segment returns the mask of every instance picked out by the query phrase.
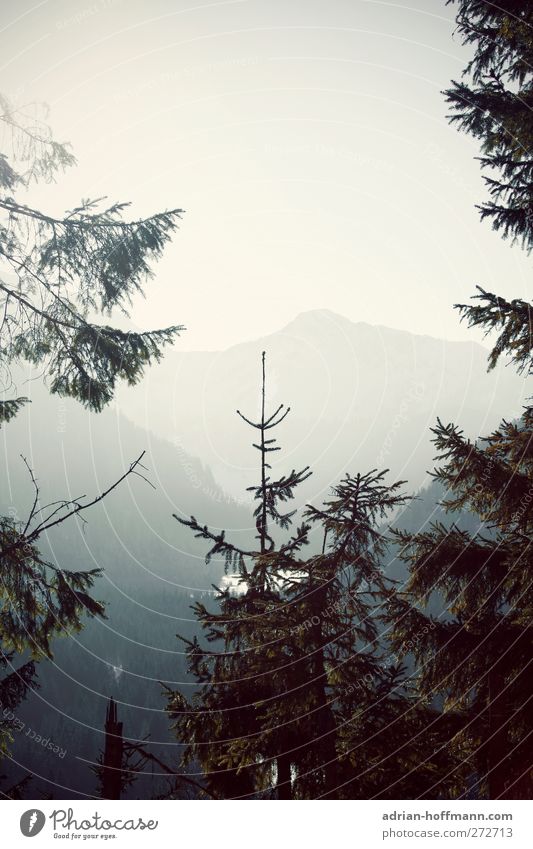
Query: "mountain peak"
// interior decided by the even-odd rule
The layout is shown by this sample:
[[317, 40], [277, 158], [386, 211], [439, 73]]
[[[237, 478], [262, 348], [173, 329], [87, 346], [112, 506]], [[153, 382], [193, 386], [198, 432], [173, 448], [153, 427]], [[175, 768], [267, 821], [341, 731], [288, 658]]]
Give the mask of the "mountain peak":
[[282, 328], [281, 332], [287, 331], [316, 329], [317, 325], [324, 327], [347, 327], [364, 326], [369, 327], [373, 326], [363, 322], [355, 322], [348, 318], [327, 308], [319, 308], [299, 313], [286, 325]]
[[450, 346], [458, 351], [465, 348], [476, 350], [485, 357], [488, 352], [486, 347], [474, 339], [468, 340], [452, 340], [428, 334], [361, 321], [356, 321], [326, 308], [319, 308], [298, 313], [287, 325], [270, 335], [285, 334], [293, 334], [306, 336], [316, 334], [317, 340], [326, 333], [349, 335], [352, 339], [357, 337], [361, 342], [380, 337], [385, 337], [391, 341], [395, 340], [399, 343], [410, 344], [415, 340], [425, 340], [426, 343]]

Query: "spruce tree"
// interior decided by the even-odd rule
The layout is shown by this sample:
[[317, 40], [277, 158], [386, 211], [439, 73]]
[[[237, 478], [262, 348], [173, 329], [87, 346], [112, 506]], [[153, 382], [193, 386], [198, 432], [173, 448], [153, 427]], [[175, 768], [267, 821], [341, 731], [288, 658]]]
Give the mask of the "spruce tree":
[[[295, 791], [302, 798], [312, 798], [339, 794], [338, 788], [355, 772], [348, 758], [338, 757], [345, 752], [343, 718], [350, 724], [357, 709], [370, 704], [377, 683], [386, 673], [388, 659], [379, 644], [380, 624], [378, 610], [391, 588], [382, 571], [383, 540], [376, 525], [389, 511], [401, 505], [406, 498], [398, 493], [401, 482], [389, 487], [383, 481], [385, 473], [374, 470], [365, 475], [346, 476], [332, 491], [331, 499], [320, 508], [307, 507], [304, 516], [322, 539], [321, 552], [300, 563], [293, 562], [285, 583], [285, 597], [290, 604], [287, 612], [281, 608], [281, 616], [289, 614], [294, 623], [291, 629], [291, 653], [302, 667], [303, 686], [287, 699], [293, 703], [289, 713], [306, 721], [306, 746], [294, 752]], [[366, 682], [366, 686], [352, 688], [353, 682]], [[351, 710], [347, 710], [348, 701], [356, 702]]]
[[34, 500], [26, 520], [0, 515], [0, 674], [0, 706], [2, 713], [0, 720], [0, 758], [6, 754], [17, 725], [17, 708], [29, 690], [38, 688], [36, 661], [53, 657], [52, 642], [56, 636], [67, 636], [80, 631], [86, 617], [105, 617], [104, 603], [93, 598], [91, 591], [97, 578], [103, 571], [98, 568], [85, 571], [58, 565], [43, 558], [36, 544], [41, 536], [75, 517], [83, 518], [86, 511], [101, 501], [130, 475], [144, 477], [140, 471], [143, 452], [138, 459], [131, 463], [125, 473], [100, 494], [91, 499], [59, 500], [47, 505], [41, 503], [38, 483], [30, 467], [26, 463], [34, 489]]
[[303, 516], [322, 539], [321, 551], [299, 563], [294, 561], [285, 581], [284, 605], [279, 607], [278, 616], [292, 622], [288, 643], [295, 665], [301, 666], [302, 687], [287, 695], [285, 712], [306, 742], [293, 752], [294, 794], [299, 798], [415, 798], [430, 793], [437, 772], [446, 776], [442, 790], [448, 795], [454, 795], [456, 762], [445, 743], [454, 733], [456, 717], [442, 718], [425, 697], [421, 698], [408, 678], [407, 670], [392, 653], [388, 631], [387, 610], [398, 589], [386, 574], [386, 564], [390, 556], [390, 539], [386, 528], [391, 515], [408, 500], [401, 492], [402, 482], [386, 484], [387, 471], [372, 470], [365, 474], [346, 475], [320, 509], [308, 506]]
[[[18, 110], [0, 95], [0, 370], [3, 396], [0, 400], [0, 427], [10, 422], [28, 399], [22, 396], [12, 397], [12, 365], [23, 360], [39, 367], [52, 393], [72, 397], [98, 412], [112, 399], [118, 379], [135, 385], [147, 365], [160, 359], [163, 347], [174, 339], [181, 328], [176, 325], [157, 331], [126, 332], [109, 324], [96, 324], [93, 317], [99, 313], [109, 316], [114, 308], [126, 313], [129, 302], [152, 274], [151, 265], [161, 254], [176, 227], [182, 211], [176, 209], [132, 222], [123, 220], [126, 204], [87, 200], [61, 215], [50, 214], [27, 204], [29, 193], [35, 182], [53, 182], [64, 170], [76, 163], [68, 145], [57, 142], [45, 121], [42, 107], [31, 104]], [[81, 628], [85, 616], [104, 616], [104, 606], [89, 593], [100, 570], [78, 571], [73, 563], [62, 567], [43, 559], [36, 545], [40, 535], [81, 514], [103, 498], [130, 474], [140, 475], [142, 454], [117, 481], [92, 499], [61, 499], [49, 505], [41, 503], [36, 476], [27, 466], [35, 498], [27, 519], [0, 516], [0, 708], [0, 755], [5, 753], [17, 721], [16, 709], [30, 687], [37, 687], [35, 660], [52, 656], [52, 638]]]
[[480, 141], [482, 154], [480, 160], [490, 198], [479, 206], [481, 218], [491, 220], [493, 228], [504, 236], [519, 242], [529, 250], [533, 244], [533, 112], [533, 3], [529, 0], [503, 0], [497, 3], [489, 3], [484, 0], [457, 0], [457, 30], [464, 44], [474, 46], [475, 51], [459, 82], [454, 81], [445, 94], [451, 109], [450, 122]]
[[[217, 534], [194, 518], [179, 521], [212, 545], [206, 559], [222, 555], [229, 570], [237, 569], [238, 591], [217, 588], [218, 612], [212, 612], [199, 601], [192, 607], [212, 649], [202, 646], [197, 638], [188, 642], [189, 669], [199, 688], [189, 703], [179, 691], [168, 692], [168, 709], [178, 739], [186, 744], [183, 766], [200, 765], [208, 791], [220, 797], [315, 798], [345, 798], [421, 793], [432, 786], [436, 769], [450, 772], [450, 757], [443, 751], [437, 713], [408, 689], [404, 670], [391, 657], [385, 634], [385, 613], [394, 589], [382, 569], [387, 542], [382, 526], [387, 516], [405, 502], [400, 483], [386, 485], [384, 471], [344, 477], [321, 508], [307, 507], [294, 534], [284, 542], [277, 541], [276, 527], [287, 531], [296, 511], [282, 512], [281, 505], [310, 474], [308, 467], [275, 480], [270, 477], [268, 455], [279, 448], [269, 433], [289, 412], [281, 406], [269, 417], [265, 411], [265, 359], [263, 354], [261, 419], [256, 422], [238, 413], [260, 436], [254, 444], [261, 457], [259, 484], [250, 488], [257, 503], [254, 513], [257, 547], [248, 550], [232, 545], [223, 531]], [[314, 555], [302, 556], [307, 545], [318, 549]]]
[[[132, 221], [123, 220], [128, 203], [118, 202], [104, 205], [105, 198], [82, 201], [77, 207], [58, 216], [27, 205], [26, 196], [34, 182], [51, 182], [76, 161], [68, 146], [57, 142], [36, 105], [32, 111], [15, 109], [4, 97], [0, 97], [0, 240], [0, 298], [1, 330], [0, 363], [7, 392], [9, 385], [9, 365], [23, 359], [44, 370], [51, 392], [75, 398], [98, 412], [112, 399], [117, 381], [122, 380], [133, 386], [142, 376], [146, 366], [161, 359], [163, 347], [174, 340], [182, 328], [177, 324], [160, 330], [141, 332], [125, 331], [111, 325], [95, 323], [92, 316], [98, 313], [109, 316], [115, 308], [127, 315], [128, 305], [152, 274], [151, 262], [159, 258], [176, 228], [182, 211], [175, 209]], [[0, 399], [0, 423], [12, 417], [25, 399], [21, 397]]]
[[270, 641], [269, 613], [281, 599], [280, 573], [291, 559], [308, 541], [308, 526], [303, 523], [281, 545], [275, 542], [275, 529], [289, 530], [296, 512], [284, 510], [284, 505], [293, 499], [295, 489], [312, 474], [307, 467], [275, 479], [271, 477], [270, 455], [280, 449], [271, 433], [291, 411], [281, 403], [270, 415], [266, 411], [265, 353], [262, 354], [261, 414], [257, 422], [237, 411], [238, 415], [258, 434], [253, 444], [260, 457], [259, 482], [249, 488], [255, 502], [254, 517], [256, 546], [247, 550], [228, 542], [224, 531], [217, 533], [200, 524], [194, 516], [187, 520], [174, 517], [211, 545], [206, 562], [216, 555], [224, 558], [227, 571], [236, 576], [237, 592], [231, 582], [224, 588], [216, 588], [219, 612], [210, 612], [202, 602], [195, 602], [193, 610], [206, 635], [207, 642], [218, 646], [212, 650], [203, 649], [197, 639], [186, 641], [190, 672], [201, 687], [189, 705], [180, 692], [169, 692], [168, 710], [178, 737], [188, 743], [183, 765], [196, 761], [201, 765], [208, 791], [222, 798], [242, 797], [276, 792], [279, 798], [290, 798], [291, 782], [290, 763], [285, 754], [285, 741], [279, 749], [264, 719], [272, 699], [289, 688], [290, 662], [277, 664], [283, 645], [279, 638]]
[[[398, 532], [402, 558], [408, 563], [410, 576], [405, 590], [415, 598], [415, 606], [396, 598], [394, 615], [397, 650], [409, 640], [419, 665], [421, 692], [430, 698], [441, 694], [449, 707], [463, 711], [463, 730], [457, 742], [469, 760], [481, 795], [491, 798], [532, 797], [533, 781], [530, 758], [533, 689], [531, 681], [533, 601], [531, 587], [533, 513], [532, 412], [529, 407], [518, 422], [505, 422], [485, 439], [471, 443], [456, 426], [437, 423], [433, 436], [442, 463], [433, 474], [448, 490], [444, 503], [448, 510], [466, 509], [479, 516], [479, 532], [473, 534], [439, 523], [419, 533]], [[444, 605], [443, 615], [428, 617], [423, 609], [430, 598], [438, 594]], [[427, 636], [423, 641], [414, 639], [423, 630]]]
[[[300, 603], [308, 614], [300, 631], [308, 658], [315, 658], [310, 673], [307, 711], [312, 712], [315, 738], [310, 747], [311, 760], [316, 766], [309, 772], [299, 765], [297, 783], [302, 798], [416, 798], [430, 791], [437, 771], [453, 773], [452, 759], [442, 741], [452, 734], [455, 718], [443, 721], [425, 698], [421, 699], [409, 681], [406, 669], [392, 653], [388, 632], [387, 611], [398, 590], [385, 572], [390, 540], [386, 528], [391, 515], [409, 499], [400, 492], [404, 481], [386, 484], [387, 471], [372, 470], [365, 474], [348, 475], [332, 490], [331, 498], [319, 509], [308, 507], [305, 516], [313, 525], [317, 524], [324, 539], [321, 553], [307, 560], [302, 570], [306, 580], [293, 582], [290, 594], [297, 609]], [[446, 792], [451, 795], [454, 779], [445, 781]], [[307, 786], [310, 775], [314, 780], [314, 787]]]
[[[532, 798], [533, 776], [530, 759], [533, 726], [531, 670], [533, 612], [531, 586], [533, 475], [533, 411], [529, 402], [519, 420], [504, 420], [494, 432], [473, 442], [466, 438], [457, 425], [438, 422], [433, 431], [439, 465], [434, 474], [446, 489], [445, 506], [451, 511], [466, 509], [479, 517], [479, 532], [470, 533], [439, 523], [420, 533], [398, 533], [403, 558], [409, 566], [408, 597], [394, 599], [395, 641], [399, 649], [409, 641], [419, 665], [421, 691], [429, 698], [439, 695], [447, 707], [462, 711], [461, 730], [455, 741], [458, 753], [469, 763], [474, 784], [482, 796], [490, 798]], [[491, 219], [495, 230], [530, 249], [533, 245], [532, 215], [533, 205], [532, 155], [533, 127], [531, 116], [533, 40], [532, 36], [533, 6], [532, 2], [504, 2], [497, 4], [460, 0], [456, 22], [465, 43], [475, 45], [475, 54], [465, 71], [464, 78], [446, 93], [453, 110], [451, 120], [482, 142], [481, 166], [493, 173], [485, 178], [491, 199], [480, 207], [482, 217]], [[532, 372], [532, 306], [522, 299], [506, 300], [478, 287], [477, 304], [457, 306], [468, 325], [499, 334], [488, 359], [490, 369], [505, 355], [525, 378]], [[429, 616], [423, 610], [429, 599], [438, 596], [444, 604], [441, 617]], [[423, 641], [415, 638], [423, 631], [428, 635]]]

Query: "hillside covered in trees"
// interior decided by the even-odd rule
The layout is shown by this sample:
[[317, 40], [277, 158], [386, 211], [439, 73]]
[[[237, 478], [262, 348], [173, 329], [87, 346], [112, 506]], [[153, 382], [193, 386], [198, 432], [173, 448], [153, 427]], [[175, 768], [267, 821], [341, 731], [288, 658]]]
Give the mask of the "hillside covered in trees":
[[[160, 293], [156, 270], [179, 236], [182, 206], [130, 217], [129, 204], [95, 195], [59, 211], [40, 202], [78, 165], [69, 145], [57, 141], [41, 105], [22, 106], [0, 97], [0, 431], [3, 447], [0, 513], [0, 794], [9, 799], [511, 800], [533, 798], [532, 559], [533, 511], [532, 304], [519, 294], [505, 297], [478, 279], [460, 282], [464, 297], [450, 307], [473, 341], [440, 339], [438, 317], [424, 334], [349, 319], [330, 309], [296, 309], [293, 321], [251, 340], [247, 334], [224, 350], [181, 349], [188, 332], [175, 314], [193, 293], [183, 283], [177, 301], [163, 303], [164, 325], [148, 331], [137, 326], [139, 298]], [[533, 2], [457, 0], [452, 5], [464, 67], [443, 95], [449, 125], [472, 143], [486, 192], [478, 204], [480, 224], [526, 255], [533, 249]], [[250, 283], [250, 309], [260, 311], [270, 292]], [[351, 293], [356, 303], [369, 295], [370, 282]], [[206, 291], [205, 313], [214, 309]]]

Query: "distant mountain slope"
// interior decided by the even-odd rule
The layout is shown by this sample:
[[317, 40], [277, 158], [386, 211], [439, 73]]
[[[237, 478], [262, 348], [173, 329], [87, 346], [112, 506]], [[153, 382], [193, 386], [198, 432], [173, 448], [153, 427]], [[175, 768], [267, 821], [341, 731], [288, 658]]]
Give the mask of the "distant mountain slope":
[[[28, 793], [47, 792], [59, 799], [94, 792], [95, 780], [86, 761], [95, 760], [103, 743], [102, 731], [107, 696], [116, 696], [126, 735], [141, 737], [150, 734], [159, 755], [170, 759], [175, 755], [159, 681], [174, 682], [187, 690], [184, 651], [175, 634], [191, 637], [197, 628], [190, 606], [195, 596], [212, 592], [211, 585], [220, 581], [224, 566], [215, 560], [209, 567], [204, 564], [205, 547], [172, 518], [172, 513], [195, 514], [216, 527], [227, 527], [248, 543], [251, 537], [249, 513], [228, 498], [200, 463], [152, 434], [146, 433], [111, 408], [99, 415], [90, 414], [76, 403], [50, 396], [38, 381], [18, 388], [32, 397], [32, 403], [0, 431], [6, 472], [0, 493], [0, 512], [25, 518], [33, 497], [31, 481], [19, 454], [24, 454], [39, 480], [42, 505], [61, 498], [98, 495], [145, 449], [146, 476], [157, 488], [131, 476], [86, 515], [87, 525], [72, 518], [38, 543], [44, 555], [65, 569], [104, 568], [104, 574], [95, 585], [94, 596], [107, 602], [107, 621], [91, 620], [82, 632], [54, 641], [54, 663], [46, 662], [39, 666], [40, 689], [17, 709], [17, 718], [43, 738], [50, 738], [67, 753], [60, 759], [22, 733], [15, 733], [14, 763], [2, 762], [0, 771], [14, 781], [29, 770], [37, 776]], [[156, 793], [160, 781], [151, 778], [150, 786], [131, 790], [139, 795]]]
[[429, 431], [438, 417], [456, 422], [472, 437], [484, 433], [499, 422], [501, 417], [519, 414], [525, 393], [525, 382], [504, 366], [487, 375], [487, 350], [475, 342], [452, 342], [347, 320], [326, 310], [303, 313], [281, 331], [253, 342], [241, 344], [221, 352], [171, 352], [157, 369], [152, 369], [140, 386], [120, 392], [121, 409], [129, 418], [180, 445], [182, 449], [203, 459], [219, 483], [237, 497], [256, 477], [256, 458], [250, 444], [252, 434], [234, 413], [236, 407], [253, 415], [258, 410], [259, 394], [260, 351], [268, 351], [268, 393], [271, 404], [286, 403], [293, 409], [279, 433], [284, 450], [274, 457], [277, 469], [310, 464], [314, 471], [305, 491], [306, 499], [317, 501], [344, 472], [389, 466], [393, 477], [408, 479], [411, 488], [418, 489], [426, 479], [425, 471], [432, 466], [433, 449]]
[[[204, 565], [205, 547], [174, 520], [171, 514], [193, 515], [215, 527], [224, 527], [248, 549], [254, 534], [245, 487], [257, 480], [257, 453], [250, 446], [253, 434], [235, 414], [236, 407], [253, 417], [259, 409], [260, 351], [268, 351], [268, 393], [271, 404], [288, 403], [293, 410], [278, 432], [283, 451], [275, 456], [274, 472], [310, 464], [314, 472], [297, 499], [317, 503], [344, 473], [390, 466], [392, 477], [409, 479], [406, 491], [418, 490], [433, 459], [429, 430], [437, 417], [458, 422], [471, 437], [486, 432], [501, 419], [520, 412], [526, 384], [505, 368], [486, 375], [486, 350], [475, 343], [457, 343], [351, 322], [324, 310], [303, 314], [277, 334], [218, 353], [183, 353], [173, 351], [134, 389], [121, 389], [119, 405], [95, 416], [72, 402], [49, 396], [39, 382], [18, 386], [19, 394], [30, 394], [33, 403], [0, 431], [6, 472], [0, 494], [0, 511], [25, 517], [34, 493], [20, 454], [25, 455], [39, 480], [42, 503], [101, 492], [145, 449], [146, 473], [157, 489], [131, 477], [87, 515], [87, 526], [71, 521], [40, 542], [42, 550], [55, 562], [68, 568], [105, 568], [94, 595], [109, 602], [107, 622], [92, 621], [80, 635], [56, 642], [55, 664], [42, 664], [42, 688], [20, 708], [21, 720], [68, 751], [62, 760], [19, 734], [14, 743], [15, 762], [1, 767], [13, 780], [29, 769], [61, 787], [40, 780], [39, 789], [63, 798], [94, 792], [94, 780], [85, 761], [94, 760], [101, 745], [106, 696], [115, 695], [127, 735], [159, 741], [158, 753], [168, 759], [179, 753], [169, 731], [158, 681], [171, 682], [189, 692], [183, 654], [175, 633], [191, 636], [196, 628], [189, 608], [193, 596], [209, 593], [224, 571], [220, 562]], [[441, 494], [434, 485], [395, 519], [395, 524], [415, 529], [442, 512], [434, 506]], [[149, 786], [132, 788], [132, 796], [150, 796], [158, 791], [157, 778]], [[392, 553], [386, 569], [401, 580], [406, 573]]]
[[208, 468], [198, 460], [161, 438], [133, 424], [115, 408], [97, 414], [89, 412], [73, 401], [50, 395], [39, 381], [18, 387], [20, 392], [28, 394], [32, 402], [0, 431], [6, 474], [0, 497], [0, 508], [25, 517], [33, 498], [33, 486], [20, 455], [27, 459], [39, 482], [41, 505], [63, 498], [95, 497], [116, 480], [141, 453], [145, 450], [141, 472], [150, 483], [132, 475], [101, 502], [85, 514], [86, 524], [74, 519], [49, 532], [48, 547], [50, 556], [62, 564], [75, 554], [77, 567], [104, 567], [107, 576], [125, 587], [160, 584], [166, 595], [171, 588], [209, 588], [222, 571], [221, 564], [215, 562], [208, 571], [199, 548], [188, 531], [172, 518], [173, 513], [188, 517], [192, 512], [216, 527], [227, 527], [243, 539], [250, 539], [246, 527], [250, 522], [248, 513], [216, 484]]

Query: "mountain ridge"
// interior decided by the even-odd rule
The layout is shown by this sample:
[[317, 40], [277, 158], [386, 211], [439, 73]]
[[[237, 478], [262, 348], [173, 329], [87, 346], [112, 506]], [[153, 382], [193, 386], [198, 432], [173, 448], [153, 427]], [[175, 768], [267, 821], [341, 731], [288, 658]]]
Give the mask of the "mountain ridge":
[[525, 382], [502, 365], [488, 373], [487, 350], [476, 341], [451, 341], [360, 322], [356, 323], [329, 310], [308, 310], [275, 333], [235, 345], [223, 351], [203, 352], [173, 350], [139, 387], [120, 391], [120, 408], [128, 418], [182, 446], [185, 451], [207, 463], [219, 485], [237, 498], [255, 480], [256, 466], [249, 448], [250, 440], [242, 422], [234, 421], [236, 408], [253, 416], [258, 409], [261, 351], [267, 351], [267, 396], [269, 405], [290, 404], [291, 414], [282, 426], [284, 451], [274, 459], [276, 471], [291, 465], [310, 465], [316, 469], [306, 497], [321, 498], [343, 473], [392, 464], [392, 476], [407, 479], [414, 490], [423, 485], [434, 453], [429, 439], [437, 417], [458, 423], [472, 439], [491, 430], [504, 415], [519, 414], [525, 397]]

